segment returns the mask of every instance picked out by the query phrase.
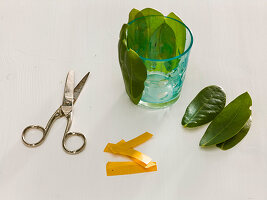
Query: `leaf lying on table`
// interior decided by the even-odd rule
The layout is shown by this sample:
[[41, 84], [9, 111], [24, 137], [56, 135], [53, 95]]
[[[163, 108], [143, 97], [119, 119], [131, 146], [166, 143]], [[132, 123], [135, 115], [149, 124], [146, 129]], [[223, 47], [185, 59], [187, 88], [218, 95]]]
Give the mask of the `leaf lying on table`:
[[208, 127], [204, 135], [201, 140], [199, 145], [202, 146], [208, 146], [221, 143], [224, 142], [229, 139], [236, 135], [242, 128], [248, 120], [251, 115], [250, 105], [251, 106], [252, 105], [252, 101], [250, 95], [246, 92], [239, 96], [226, 106], [217, 116], [211, 123]]
[[217, 144], [216, 146], [223, 150], [227, 150], [233, 147], [241, 141], [247, 134], [250, 128], [251, 124], [251, 118], [249, 118], [249, 119], [243, 127], [236, 135], [222, 143]]
[[226, 96], [222, 88], [214, 85], [205, 88], [201, 90], [188, 106], [183, 117], [182, 121], [182, 125], [185, 127], [196, 127], [207, 123], [213, 120], [223, 109], [225, 105], [226, 100]]

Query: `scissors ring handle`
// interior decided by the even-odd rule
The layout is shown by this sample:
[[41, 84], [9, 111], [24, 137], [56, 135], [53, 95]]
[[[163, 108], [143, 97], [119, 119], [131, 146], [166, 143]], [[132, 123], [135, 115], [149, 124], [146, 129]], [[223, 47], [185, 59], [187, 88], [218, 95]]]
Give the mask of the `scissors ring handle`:
[[[68, 132], [64, 137], [62, 141], [62, 144], [63, 148], [67, 153], [75, 155], [73, 154], [77, 154], [83, 151], [86, 145], [86, 140], [85, 136], [81, 133], [75, 132]], [[83, 142], [82, 146], [79, 148], [75, 150], [68, 150], [66, 146], [66, 142], [70, 137], [74, 137], [72, 136], [77, 136], [81, 138], [82, 138]]]
[[[38, 125], [31, 125], [27, 127], [23, 130], [22, 135], [22, 140], [25, 145], [29, 147], [36, 147], [40, 145], [45, 139], [46, 134], [46, 130], [42, 127]], [[42, 137], [38, 142], [34, 143], [28, 143], [25, 138], [26, 137], [26, 133], [30, 130], [32, 130], [33, 129], [38, 130], [42, 132], [43, 136]]]

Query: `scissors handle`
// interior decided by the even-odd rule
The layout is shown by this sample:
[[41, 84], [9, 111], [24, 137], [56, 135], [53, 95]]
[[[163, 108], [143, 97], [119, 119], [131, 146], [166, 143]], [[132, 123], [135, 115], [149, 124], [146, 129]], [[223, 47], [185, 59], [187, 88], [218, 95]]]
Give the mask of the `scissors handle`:
[[[63, 138], [62, 143], [63, 148], [65, 151], [66, 152], [73, 155], [76, 154], [77, 154], [83, 151], [86, 145], [86, 139], [84, 135], [84, 134], [76, 132], [69, 132], [70, 128], [72, 124], [72, 112], [69, 113], [69, 114], [65, 116], [67, 120], [67, 124]], [[82, 139], [83, 143], [81, 147], [75, 150], [71, 150], [66, 147], [66, 144], [67, 140], [71, 137], [80, 137]]]
[[[63, 148], [65, 151], [66, 152], [70, 154], [77, 154], [83, 151], [86, 145], [86, 140], [85, 136], [81, 133], [75, 132], [69, 132], [65, 134], [63, 138], [62, 143]], [[82, 139], [83, 143], [81, 147], [75, 150], [70, 150], [66, 147], [66, 143], [69, 138], [72, 137], [76, 137], [74, 136], [79, 137]]]
[[[29, 147], [36, 147], [43, 143], [44, 139], [45, 141], [46, 133], [47, 133], [45, 129], [42, 127], [38, 125], [31, 125], [27, 127], [23, 130], [22, 135], [22, 140], [25, 145]], [[34, 130], [32, 129], [39, 130], [43, 134], [41, 139], [38, 142], [34, 143], [28, 143], [25, 138], [26, 137], [26, 133], [31, 130]]]
[[[56, 110], [56, 111], [51, 117], [48, 122], [46, 126], [46, 128], [44, 128], [38, 125], [31, 125], [25, 128], [22, 133], [22, 140], [25, 145], [29, 147], [36, 147], [42, 144], [46, 138], [47, 135], [51, 127], [55, 120], [61, 117], [62, 117], [62, 113], [60, 108]], [[42, 137], [38, 142], [34, 143], [30, 143], [26, 141], [26, 136], [29, 131], [34, 129], [37, 130], [41, 131], [43, 135], [42, 136]]]

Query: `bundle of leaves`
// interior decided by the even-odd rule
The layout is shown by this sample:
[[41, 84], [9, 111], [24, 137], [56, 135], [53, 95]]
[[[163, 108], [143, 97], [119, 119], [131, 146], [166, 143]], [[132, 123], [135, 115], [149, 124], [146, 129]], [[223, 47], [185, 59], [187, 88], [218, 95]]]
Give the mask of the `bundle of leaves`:
[[173, 13], [171, 13], [165, 18], [162, 13], [150, 8], [146, 8], [140, 11], [133, 8], [129, 14], [128, 24], [123, 24], [121, 29], [118, 47], [119, 61], [125, 85], [126, 92], [133, 103], [138, 104], [142, 96], [144, 88], [144, 83], [147, 77], [147, 70], [142, 58], [146, 58], [160, 60], [174, 57], [183, 53], [185, 48], [186, 34], [186, 30], [185, 26], [181, 26], [183, 23], [181, 19]]

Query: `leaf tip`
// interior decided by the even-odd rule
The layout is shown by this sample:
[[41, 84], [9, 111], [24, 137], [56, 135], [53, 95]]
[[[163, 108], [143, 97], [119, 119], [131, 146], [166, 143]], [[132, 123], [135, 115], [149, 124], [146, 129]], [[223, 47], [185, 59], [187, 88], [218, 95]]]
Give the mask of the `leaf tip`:
[[140, 11], [135, 8], [134, 8], [130, 11], [129, 16], [128, 23], [134, 20], [136, 16]]
[[208, 146], [206, 142], [202, 139], [201, 140], [199, 143], [199, 146], [202, 147]]
[[205, 146], [201, 140], [199, 144], [200, 147], [204, 147]]
[[133, 9], [129, 12], [135, 12], [135, 11], [139, 12], [139, 10], [135, 8], [131, 8]]
[[239, 96], [244, 95], [251, 97], [249, 93], [248, 92], [248, 91], [245, 92]]
[[174, 12], [172, 12], [168, 14], [167, 17], [174, 15], [175, 15]]
[[184, 116], [181, 122], [181, 125], [185, 127], [187, 126], [187, 124], [184, 119]]

